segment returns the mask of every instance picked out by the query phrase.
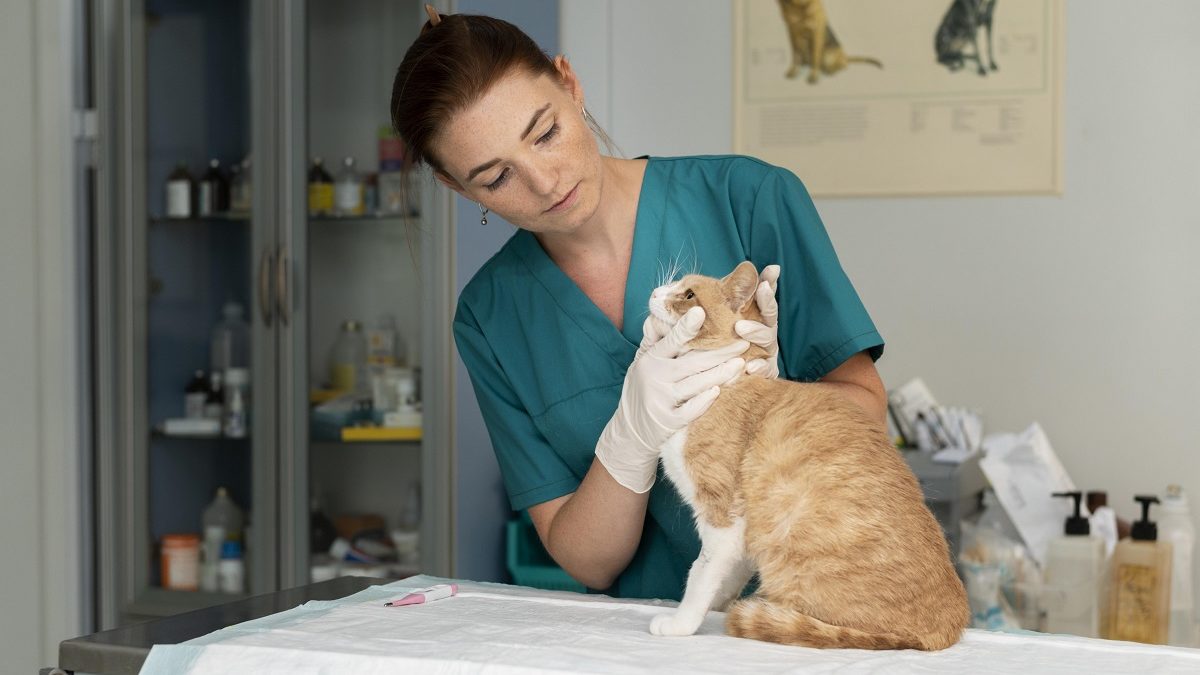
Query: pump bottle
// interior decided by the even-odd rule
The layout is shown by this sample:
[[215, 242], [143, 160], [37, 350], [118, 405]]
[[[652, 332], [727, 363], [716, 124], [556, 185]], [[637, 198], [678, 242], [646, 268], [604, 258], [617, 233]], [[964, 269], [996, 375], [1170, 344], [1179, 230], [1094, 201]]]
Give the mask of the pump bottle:
[[1172, 553], [1172, 567], [1169, 615], [1168, 645], [1190, 647], [1196, 646], [1193, 570], [1196, 532], [1189, 511], [1187, 498], [1180, 485], [1169, 485], [1162, 506], [1159, 525], [1161, 541], [1171, 543]]
[[1155, 644], [1166, 644], [1168, 637], [1168, 618], [1172, 554], [1170, 542], [1157, 541], [1157, 524], [1149, 519], [1150, 504], [1159, 503], [1157, 496], [1135, 496], [1142, 507], [1142, 519], [1133, 523], [1131, 539], [1120, 540], [1115, 549], [1111, 565], [1112, 569], [1107, 638]]
[[1052, 633], [1065, 633], [1088, 637], [1099, 637], [1101, 625], [1102, 591], [1106, 558], [1104, 540], [1090, 536], [1089, 520], [1081, 515], [1082, 491], [1052, 493], [1052, 496], [1074, 498], [1073, 515], [1066, 518], [1063, 536], [1050, 542], [1048, 549], [1042, 603], [1046, 613], [1046, 631]]

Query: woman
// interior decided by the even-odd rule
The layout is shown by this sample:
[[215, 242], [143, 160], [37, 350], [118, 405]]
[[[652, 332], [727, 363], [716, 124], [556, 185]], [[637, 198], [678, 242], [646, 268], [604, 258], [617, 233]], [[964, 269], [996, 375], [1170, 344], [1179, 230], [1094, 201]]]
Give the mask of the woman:
[[[655, 480], [659, 444], [705, 411], [724, 383], [743, 372], [820, 383], [853, 398], [885, 424], [885, 393], [874, 366], [884, 344], [839, 264], [806, 190], [790, 172], [744, 156], [619, 159], [599, 154], [580, 84], [565, 57], [549, 58], [516, 26], [488, 17], [437, 14], [427, 6], [431, 16], [398, 69], [392, 92], [392, 122], [416, 162], [428, 164], [440, 182], [479, 205], [482, 224], [493, 211], [520, 228], [462, 291], [453, 325], [459, 352], [469, 371], [514, 510], [527, 509], [547, 550], [566, 571], [588, 587], [624, 597], [679, 598], [699, 544], [689, 513], [669, 483]], [[739, 356], [749, 341], [705, 354], [684, 349], [704, 318], [699, 307], [665, 334], [647, 318], [647, 300], [668, 265], [681, 262], [698, 272], [721, 277], [745, 259], [764, 271], [757, 296], [770, 325], [740, 321], [738, 333], [780, 357], [746, 364]], [[775, 327], [776, 279], [783, 323]]]

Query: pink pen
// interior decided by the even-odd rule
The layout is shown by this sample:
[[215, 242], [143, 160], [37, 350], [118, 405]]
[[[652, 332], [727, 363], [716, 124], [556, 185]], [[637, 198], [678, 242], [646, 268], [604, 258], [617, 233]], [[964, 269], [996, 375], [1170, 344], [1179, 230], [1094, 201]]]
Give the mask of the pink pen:
[[458, 591], [457, 584], [441, 584], [411, 592], [399, 599], [384, 603], [388, 607], [396, 607], [410, 605], [423, 604], [450, 597], [456, 595]]

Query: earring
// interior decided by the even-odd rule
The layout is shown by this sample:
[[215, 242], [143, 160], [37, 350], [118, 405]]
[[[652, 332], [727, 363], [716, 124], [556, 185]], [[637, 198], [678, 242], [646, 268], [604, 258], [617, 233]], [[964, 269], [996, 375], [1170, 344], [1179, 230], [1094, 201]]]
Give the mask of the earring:
[[481, 225], [486, 227], [487, 223], [487, 214], [489, 210], [481, 204], [477, 203], [481, 213]]

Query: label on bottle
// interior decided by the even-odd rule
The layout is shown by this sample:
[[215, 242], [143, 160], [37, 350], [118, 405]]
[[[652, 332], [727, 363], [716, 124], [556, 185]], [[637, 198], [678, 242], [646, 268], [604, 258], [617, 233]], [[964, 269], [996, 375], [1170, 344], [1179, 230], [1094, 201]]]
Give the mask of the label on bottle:
[[191, 192], [189, 182], [181, 180], [167, 182], [167, 217], [186, 218], [191, 217]]
[[348, 391], [354, 390], [356, 385], [356, 368], [354, 364], [350, 363], [336, 363], [332, 369], [332, 386], [335, 390]]
[[1117, 585], [1113, 621], [1114, 629], [1110, 639], [1150, 643], [1156, 642], [1159, 634], [1154, 609], [1157, 586], [1159, 581], [1153, 567], [1125, 564], [1118, 567], [1115, 577]]
[[344, 214], [360, 215], [363, 211], [363, 189], [359, 182], [341, 182], [336, 185], [335, 196], [336, 206], [339, 213]]
[[334, 205], [334, 192], [333, 185], [329, 183], [310, 183], [308, 187], [308, 210], [311, 215], [322, 215], [332, 213]]
[[199, 216], [209, 216], [216, 212], [216, 196], [215, 185], [211, 182], [206, 181], [200, 183], [198, 191], [197, 210]]

